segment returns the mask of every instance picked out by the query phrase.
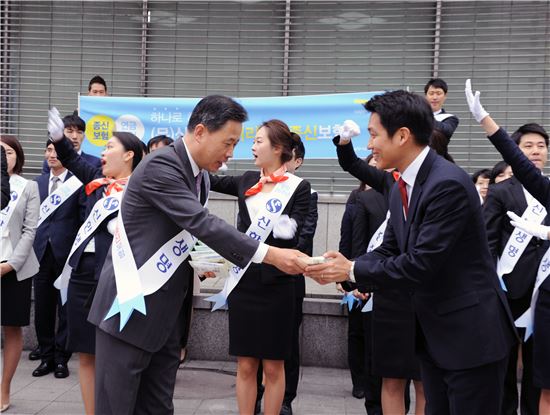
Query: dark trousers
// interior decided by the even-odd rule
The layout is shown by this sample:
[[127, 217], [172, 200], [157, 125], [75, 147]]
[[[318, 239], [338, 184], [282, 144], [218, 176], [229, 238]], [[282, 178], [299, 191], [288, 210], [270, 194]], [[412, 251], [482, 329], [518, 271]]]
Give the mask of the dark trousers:
[[179, 362], [181, 342], [181, 322], [178, 321], [167, 341], [161, 349], [153, 353], [143, 350], [110, 335], [96, 327], [96, 365], [95, 388], [95, 409], [97, 414], [108, 415], [152, 414], [163, 415], [170, 415], [174, 414], [173, 399], [174, 389]]
[[364, 381], [365, 407], [368, 415], [382, 415], [381, 397], [382, 379], [381, 377], [373, 375], [372, 366], [372, 361], [373, 357], [372, 352], [372, 337], [373, 333], [372, 328], [372, 312], [362, 313], [362, 319], [364, 339]]
[[422, 355], [420, 359], [422, 380], [426, 398], [425, 415], [478, 415], [499, 414], [502, 401], [504, 380], [507, 364], [508, 356], [498, 361], [481, 366], [463, 370], [448, 370], [438, 367], [427, 355]]
[[366, 382], [365, 375], [365, 346], [366, 348], [363, 318], [363, 314], [371, 314], [369, 313], [361, 313], [361, 307], [354, 307], [348, 314], [348, 361], [353, 387], [363, 388]]
[[[53, 284], [62, 271], [63, 264], [57, 264], [50, 245], [48, 242], [45, 252], [41, 261], [39, 272], [33, 277], [35, 302], [35, 327], [42, 361], [53, 361], [56, 363], [65, 363], [71, 358], [71, 352], [66, 350], [67, 336], [67, 328], [66, 307], [61, 305], [61, 299], [59, 291], [55, 288]], [[58, 326], [56, 332], [56, 313], [58, 318]]]
[[[519, 334], [522, 341], [521, 347], [522, 351], [523, 371], [521, 386], [521, 393], [518, 400], [517, 377], [517, 366], [519, 346], [514, 346], [511, 351], [508, 362], [504, 385], [504, 392], [501, 415], [517, 415], [518, 403], [521, 415], [537, 415], [540, 396], [540, 389], [536, 388], [533, 383], [533, 341], [531, 336], [526, 343], [524, 340], [525, 329], [518, 329]], [[508, 299], [508, 303], [514, 319], [518, 318], [529, 308], [530, 304], [531, 296], [525, 296], [524, 298], [518, 299]]]

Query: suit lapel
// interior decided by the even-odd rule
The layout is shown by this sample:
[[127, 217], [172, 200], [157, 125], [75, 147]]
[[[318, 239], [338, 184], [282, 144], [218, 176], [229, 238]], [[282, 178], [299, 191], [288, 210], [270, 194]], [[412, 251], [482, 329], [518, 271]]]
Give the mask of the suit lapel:
[[516, 178], [512, 176], [508, 181], [508, 185], [512, 196], [518, 208], [521, 212], [519, 213], [520, 217], [527, 208], [527, 200], [521, 184]]
[[[196, 196], [198, 196], [193, 171], [182, 138], [175, 141], [174, 146], [175, 151], [178, 157], [177, 158], [181, 165], [184, 173], [184, 177], [188, 182], [189, 187]], [[205, 181], [203, 176], [202, 182]]]

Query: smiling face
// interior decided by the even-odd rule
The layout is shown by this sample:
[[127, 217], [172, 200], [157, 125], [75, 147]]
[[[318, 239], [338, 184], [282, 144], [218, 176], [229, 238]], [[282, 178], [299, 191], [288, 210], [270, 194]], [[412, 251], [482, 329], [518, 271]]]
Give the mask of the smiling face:
[[389, 136], [387, 131], [380, 122], [380, 116], [376, 113], [372, 113], [369, 120], [368, 129], [370, 136], [368, 147], [372, 152], [374, 161], [378, 169], [387, 169], [396, 167], [401, 157], [401, 147], [399, 144], [400, 140], [397, 136], [398, 132], [392, 137]]
[[519, 147], [522, 151], [537, 168], [541, 170], [543, 169], [546, 163], [548, 154], [548, 149], [544, 137], [536, 133], [528, 133], [523, 135], [520, 139], [519, 143]]
[[15, 150], [10, 146], [3, 142], [1, 142], [2, 147], [4, 147], [6, 155], [7, 163], [7, 170], [9, 175], [13, 175], [13, 170], [16, 164], [17, 160], [17, 155]]
[[269, 138], [268, 129], [262, 126], [257, 132], [252, 148], [252, 153], [255, 160], [255, 165], [261, 168], [270, 170], [271, 171], [275, 170], [282, 165], [281, 158], [281, 149], [273, 147]]
[[475, 184], [478, 189], [481, 196], [484, 200], [486, 198], [489, 186], [489, 183], [490, 179], [486, 177], [479, 176], [477, 179]]
[[446, 94], [442, 88], [432, 87], [431, 85], [426, 93], [426, 97], [431, 107], [433, 112], [440, 111], [443, 106], [445, 102], [446, 98]]
[[129, 176], [132, 170], [132, 162], [134, 155], [134, 151], [127, 151], [117, 137], [113, 136], [108, 141], [104, 151], [103, 150], [101, 159], [102, 167], [102, 172], [105, 177], [111, 177], [116, 179]]

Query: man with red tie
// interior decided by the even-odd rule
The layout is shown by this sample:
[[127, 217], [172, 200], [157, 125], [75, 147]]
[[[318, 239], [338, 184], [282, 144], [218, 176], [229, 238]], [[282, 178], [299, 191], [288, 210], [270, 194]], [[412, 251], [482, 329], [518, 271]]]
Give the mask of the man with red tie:
[[371, 137], [368, 144], [380, 169], [397, 168], [402, 176], [390, 193], [389, 204], [391, 214], [381, 247], [352, 261], [336, 252], [329, 252], [324, 255], [332, 261], [305, 268], [305, 273], [322, 283], [349, 280], [380, 290], [397, 288], [410, 293], [416, 324], [416, 351], [420, 359], [422, 380], [425, 389], [427, 414], [498, 414], [500, 410], [507, 357], [516, 340], [513, 323], [507, 303], [499, 284], [489, 248], [478, 194], [470, 178], [463, 170], [439, 156], [427, 146], [434, 126], [433, 112], [425, 98], [399, 89], [374, 97], [364, 105], [371, 114], [368, 129]]

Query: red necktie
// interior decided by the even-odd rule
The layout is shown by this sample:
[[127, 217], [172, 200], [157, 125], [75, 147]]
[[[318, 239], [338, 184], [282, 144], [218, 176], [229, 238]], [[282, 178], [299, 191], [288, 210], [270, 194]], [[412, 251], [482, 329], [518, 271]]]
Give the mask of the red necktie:
[[398, 185], [401, 197], [404, 210], [405, 214], [405, 218], [407, 217], [408, 213], [408, 197], [407, 193], [406, 184], [404, 180], [400, 177], [398, 181]]

